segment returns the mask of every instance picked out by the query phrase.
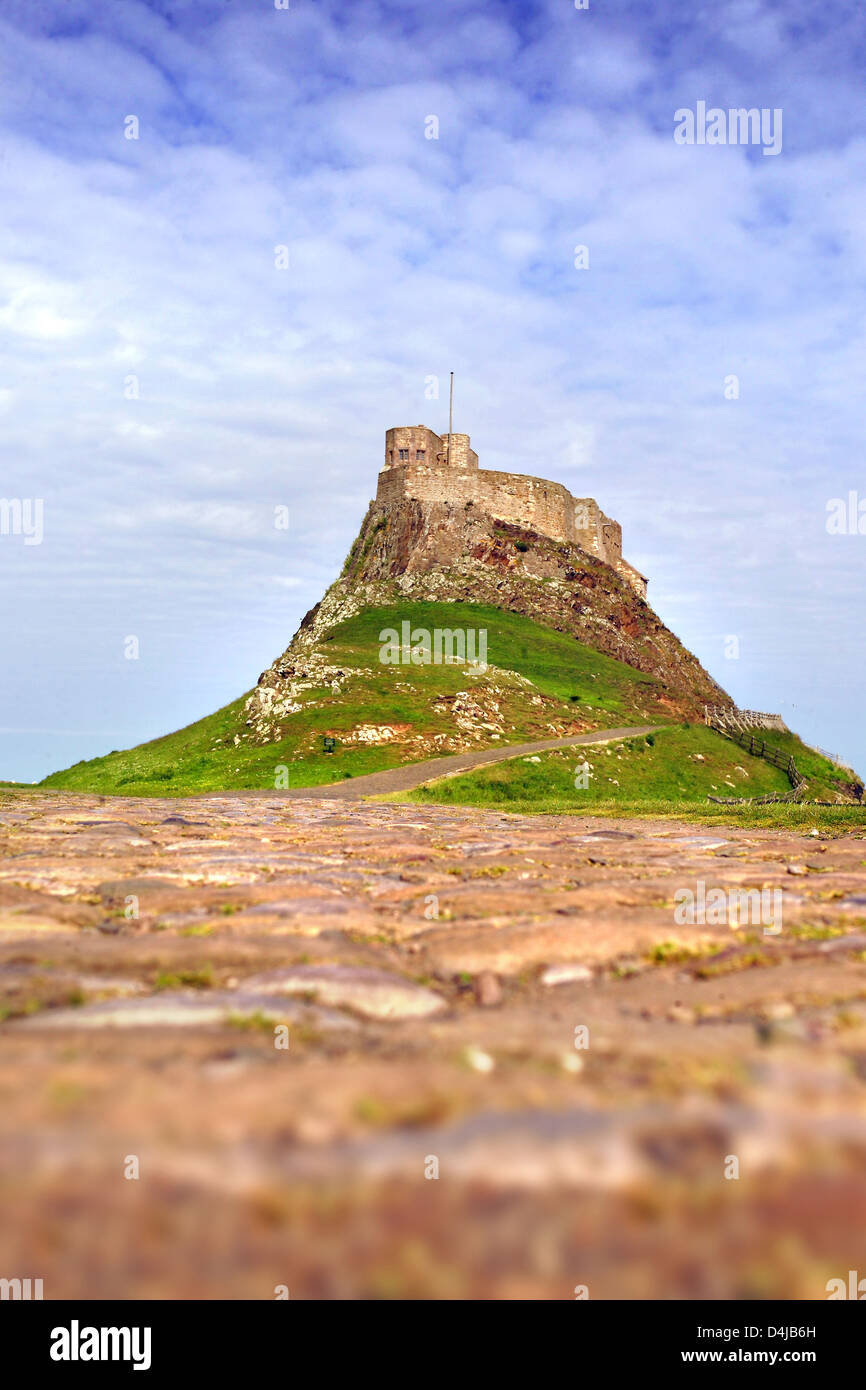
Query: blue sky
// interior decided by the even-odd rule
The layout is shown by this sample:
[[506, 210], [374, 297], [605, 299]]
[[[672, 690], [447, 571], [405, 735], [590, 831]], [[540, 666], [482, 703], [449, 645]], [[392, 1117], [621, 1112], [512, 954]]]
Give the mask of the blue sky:
[[[375, 488], [387, 426], [421, 422], [446, 427], [448, 370], [456, 371], [455, 428], [469, 432], [483, 466], [554, 477], [622, 521], [625, 554], [649, 579], [652, 605], [742, 705], [781, 712], [807, 738], [866, 769], [862, 692], [866, 535], [827, 533], [827, 502], [866, 490], [863, 454], [866, 111], [862, 98], [866, 29], [857, 3], [606, 3], [394, 4], [256, 0], [5, 0], [0, 10], [0, 168], [4, 213], [0, 235], [0, 497], [44, 500], [43, 542], [0, 534], [0, 628], [3, 638], [0, 776], [24, 779], [181, 727], [252, 686], [338, 572]], [[697, 105], [782, 109], [783, 147], [677, 145], [674, 112]], [[290, 508], [289, 531], [274, 528], [274, 507]], [[575, 246], [589, 247], [589, 268], [575, 268]], [[424, 396], [432, 375], [443, 384], [439, 402]], [[138, 637], [139, 659], [124, 658], [128, 636]], [[275, 246], [288, 247], [288, 269], [276, 268]], [[124, 138], [128, 116], [138, 118], [139, 139]], [[728, 377], [739, 377], [739, 398], [725, 399]]]

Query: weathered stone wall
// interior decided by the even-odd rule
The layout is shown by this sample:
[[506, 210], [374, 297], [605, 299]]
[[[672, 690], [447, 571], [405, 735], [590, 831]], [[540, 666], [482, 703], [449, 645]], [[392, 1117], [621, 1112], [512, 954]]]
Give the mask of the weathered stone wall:
[[576, 542], [575, 501], [563, 485], [528, 476], [480, 469], [475, 478], [476, 488], [473, 500], [495, 518], [539, 531], [558, 540]]
[[386, 461], [378, 482], [377, 502], [384, 507], [395, 506], [407, 498], [433, 503], [473, 504], [495, 519], [535, 531], [561, 542], [575, 544], [613, 567], [642, 597], [646, 597], [647, 580], [622, 558], [622, 537], [620, 524], [605, 515], [592, 498], [575, 499], [564, 485], [526, 475], [479, 469], [477, 454], [470, 448], [469, 435], [452, 434], [449, 465], [449, 436], [438, 436], [424, 426], [392, 428], [386, 432]]
[[647, 594], [647, 578], [621, 557], [614, 561], [610, 562], [616, 571], [644, 600]]
[[622, 558], [622, 532], [620, 524], [602, 514], [600, 518], [602, 530], [604, 549], [609, 558], [608, 562], [612, 563], [614, 558]]
[[[559, 540], [580, 543], [581, 537], [593, 554], [604, 550], [601, 512], [591, 498], [578, 504], [564, 486], [532, 477], [488, 470], [458, 469], [415, 463], [395, 464], [379, 473], [377, 500], [384, 505], [408, 498], [431, 502], [474, 503], [496, 519], [534, 529]], [[580, 505], [580, 518], [575, 514]]]
[[385, 506], [398, 504], [402, 499], [415, 499], [431, 502], [445, 501], [466, 502], [473, 500], [468, 474], [452, 474], [441, 467], [411, 464], [397, 465], [379, 472], [377, 501]]

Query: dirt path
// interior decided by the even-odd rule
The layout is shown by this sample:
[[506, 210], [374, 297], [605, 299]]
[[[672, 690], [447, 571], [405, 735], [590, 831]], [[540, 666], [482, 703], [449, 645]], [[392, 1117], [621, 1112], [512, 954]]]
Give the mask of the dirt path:
[[[649, 725], [591, 731], [584, 734], [467, 752], [418, 762], [329, 785], [290, 789], [284, 794], [292, 798], [311, 798], [331, 800], [358, 800], [368, 796], [412, 790], [426, 783], [473, 770], [478, 767], [545, 751], [573, 746], [602, 743], [621, 738], [644, 735], [662, 727]], [[254, 795], [273, 796], [273, 790], [250, 792]]]

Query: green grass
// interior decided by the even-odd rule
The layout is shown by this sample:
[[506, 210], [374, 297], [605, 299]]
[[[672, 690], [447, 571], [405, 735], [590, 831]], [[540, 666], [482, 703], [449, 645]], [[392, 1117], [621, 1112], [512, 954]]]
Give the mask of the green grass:
[[[439, 698], [477, 689], [494, 679], [502, 688], [498, 697], [506, 728], [502, 741], [519, 742], [550, 736], [550, 719], [580, 720], [588, 728], [663, 722], [671, 716], [661, 701], [666, 689], [657, 680], [520, 615], [487, 606], [468, 604], [406, 603], [394, 608], [368, 609], [331, 630], [319, 649], [328, 663], [351, 673], [341, 692], [311, 687], [299, 696], [300, 710], [283, 718], [281, 736], [261, 747], [249, 742], [243, 708], [246, 695], [188, 727], [125, 751], [115, 751], [47, 776], [41, 786], [106, 794], [168, 796], [250, 788], [275, 788], [277, 767], [289, 767], [289, 787], [321, 785], [401, 765], [407, 760], [407, 741], [419, 735], [430, 746], [410, 751], [410, 760], [436, 755], [433, 737], [455, 733], [453, 715], [448, 707], [435, 708]], [[414, 627], [487, 629], [488, 664], [529, 679], [528, 688], [513, 677], [472, 676], [463, 665], [393, 666], [379, 664], [380, 631], [406, 620]], [[350, 744], [346, 738], [358, 725], [406, 725], [398, 741], [373, 745]], [[334, 754], [324, 754], [321, 737], [327, 732], [338, 738]], [[486, 737], [478, 746], [493, 746], [496, 741]], [[543, 696], [541, 707], [531, 700]]]
[[[365, 610], [327, 632], [318, 652], [330, 665], [349, 674], [340, 691], [311, 684], [298, 695], [299, 710], [284, 716], [267, 745], [253, 743], [245, 723], [244, 696], [188, 727], [125, 751], [115, 751], [48, 776], [41, 786], [103, 794], [166, 796], [246, 789], [275, 789], [278, 768], [288, 768], [289, 787], [322, 785], [454, 751], [443, 742], [456, 732], [450, 700], [460, 692], [493, 692], [504, 733], [496, 740], [485, 730], [479, 748], [550, 738], [552, 721], [590, 730], [637, 724], [668, 725], [654, 743], [627, 741], [609, 755], [597, 748], [586, 751], [595, 773], [586, 791], [573, 788], [574, 768], [581, 754], [575, 751], [543, 756], [542, 763], [508, 762], [416, 792], [415, 800], [527, 810], [586, 811], [614, 814], [679, 814], [689, 805], [692, 816], [707, 821], [742, 813], [706, 805], [706, 796], [760, 795], [789, 789], [785, 774], [699, 724], [687, 729], [673, 723], [667, 688], [658, 680], [521, 615], [489, 606], [464, 603], [410, 603]], [[408, 621], [414, 628], [486, 629], [489, 672], [481, 676], [461, 665], [384, 665], [379, 662], [380, 632]], [[768, 732], [767, 741], [792, 754], [809, 783], [808, 797], [832, 800], [843, 773], [793, 735]], [[798, 813], [790, 808], [746, 808], [750, 824], [794, 824]], [[395, 741], [364, 745], [350, 741], [351, 732], [364, 725], [398, 727]], [[327, 732], [338, 740], [334, 754], [323, 753], [322, 738]]]
[[808, 796], [820, 799], [826, 793], [828, 800], [833, 790], [833, 781], [850, 781], [853, 775], [851, 769], [839, 768], [828, 759], [807, 745], [794, 733], [769, 730], [763, 733], [756, 731], [769, 744], [785, 753], [792, 755], [798, 770], [809, 783]]
[[[649, 738], [631, 738], [603, 746], [595, 745], [540, 754], [535, 762], [522, 757], [424, 786], [400, 799], [430, 804], [471, 805], [512, 811], [686, 818], [712, 824], [821, 827], [866, 825], [866, 806], [827, 807], [786, 804], [728, 807], [707, 802], [707, 796], [757, 796], [791, 790], [786, 774], [763, 760], [753, 757], [714, 730], [698, 725], [664, 728]], [[798, 766], [813, 773], [831, 765], [805, 748], [795, 735], [785, 735], [786, 749], [793, 753]], [[588, 787], [575, 786], [575, 772], [584, 757], [591, 768]]]
[[[653, 707], [665, 689], [658, 680], [580, 643], [571, 635], [546, 628], [519, 614], [484, 605], [420, 602], [392, 608], [367, 609], [332, 630], [321, 649], [330, 660], [342, 662], [360, 655], [369, 663], [377, 662], [380, 630], [408, 621], [418, 628], [473, 628], [487, 631], [487, 658], [490, 665], [517, 672], [531, 680], [540, 692], [556, 697], [571, 708], [618, 714], [634, 711], [636, 704], [648, 700]], [[441, 689], [444, 675], [458, 676], [455, 688], [464, 688], [467, 680], [457, 667], [412, 666], [397, 668], [399, 678]], [[391, 681], [379, 679], [378, 693], [389, 693]], [[380, 667], [380, 674], [386, 676], [396, 668]], [[656, 722], [656, 709], [646, 722]]]
[[208, 963], [199, 969], [171, 972], [161, 971], [157, 973], [153, 983], [154, 991], [173, 990], [188, 987], [188, 988], [205, 989], [212, 987], [214, 982], [212, 966]]
[[[665, 728], [652, 735], [534, 755], [537, 761], [523, 757], [419, 788], [413, 795], [415, 799], [442, 803], [504, 806], [513, 803], [563, 810], [589, 811], [600, 802], [640, 801], [651, 795], [654, 800], [677, 802], [703, 800], [709, 794], [724, 796], [757, 796], [791, 789], [785, 773], [760, 759], [752, 757], [710, 728], [697, 726]], [[584, 760], [589, 766], [588, 787], [575, 786], [575, 773]]]
[[[779, 804], [764, 806], [715, 806], [704, 801], [678, 802], [649, 798], [622, 803], [606, 802], [593, 806], [592, 814], [612, 817], [668, 821], [718, 827], [783, 829], [801, 831], [806, 835], [813, 829], [834, 834], [851, 832], [866, 833], [866, 806], [842, 805], [828, 807], [790, 804]], [[527, 806], [520, 808], [521, 812], [533, 811], [539, 808]]]

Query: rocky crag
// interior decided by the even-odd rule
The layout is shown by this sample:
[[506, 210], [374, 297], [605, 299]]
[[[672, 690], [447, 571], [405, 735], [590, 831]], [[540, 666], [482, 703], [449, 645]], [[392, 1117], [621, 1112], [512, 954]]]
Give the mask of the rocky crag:
[[[378, 498], [371, 503], [339, 578], [306, 616], [285, 652], [263, 673], [246, 706], [247, 736], [265, 742], [294, 706], [295, 696], [312, 678], [340, 689], [344, 672], [330, 669], [322, 645], [335, 627], [368, 607], [394, 606], [397, 622], [401, 602], [457, 602], [490, 605], [524, 615], [542, 626], [572, 635], [577, 641], [655, 678], [661, 685], [660, 702], [671, 718], [700, 719], [706, 704], [731, 707], [733, 702], [641, 596], [646, 584], [621, 558], [618, 526], [600, 513], [609, 538], [613, 527], [618, 548], [605, 559], [562, 535], [538, 507], [535, 523], [507, 520], [494, 512], [517, 514], [510, 493], [506, 510], [494, 497], [485, 506], [467, 495], [464, 481], [440, 463], [439, 469], [424, 465], [424, 489], [412, 484], [417, 465], [387, 466], [381, 471]], [[514, 477], [516, 482], [554, 489], [569, 497], [558, 485]], [[440, 480], [439, 497], [410, 495], [414, 491], [431, 494], [430, 477]], [[586, 545], [595, 544], [593, 532], [579, 533]], [[595, 502], [571, 502], [578, 509], [596, 508]], [[389, 444], [401, 431], [388, 431]]]

